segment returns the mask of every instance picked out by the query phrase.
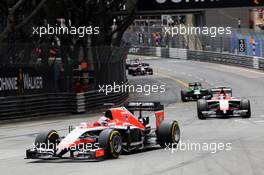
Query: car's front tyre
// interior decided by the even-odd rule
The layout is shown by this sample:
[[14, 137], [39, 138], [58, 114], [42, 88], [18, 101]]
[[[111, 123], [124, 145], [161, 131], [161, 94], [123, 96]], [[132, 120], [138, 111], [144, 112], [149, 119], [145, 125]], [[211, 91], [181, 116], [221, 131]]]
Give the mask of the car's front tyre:
[[113, 129], [105, 129], [100, 133], [98, 143], [99, 141], [99, 146], [105, 150], [106, 156], [108, 158], [114, 158], [114, 159], [118, 158], [122, 151], [122, 139], [121, 134], [117, 131]]
[[205, 111], [207, 111], [207, 104], [206, 100], [200, 99], [202, 100], [198, 100], [197, 103], [197, 114], [199, 119], [201, 120], [205, 120], [206, 118], [203, 114], [202, 112]]
[[181, 98], [182, 102], [187, 102], [187, 92], [183, 90], [181, 90]]
[[248, 111], [245, 116], [242, 117], [244, 118], [250, 118], [251, 116], [251, 110], [250, 101], [246, 99], [242, 99], [244, 100], [241, 100], [241, 110], [247, 110]]
[[53, 149], [55, 151], [58, 145], [59, 137], [60, 139], [58, 132], [54, 130], [49, 130], [51, 131], [41, 131], [37, 136], [35, 140], [35, 144], [34, 142], [36, 148], [49, 149]]

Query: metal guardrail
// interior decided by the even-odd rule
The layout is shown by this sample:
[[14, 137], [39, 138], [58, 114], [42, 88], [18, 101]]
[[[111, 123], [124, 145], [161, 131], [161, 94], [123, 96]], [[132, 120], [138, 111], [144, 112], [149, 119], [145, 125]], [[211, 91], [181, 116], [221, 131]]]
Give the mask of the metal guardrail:
[[106, 95], [102, 93], [86, 92], [88, 93], [81, 93], [77, 94], [76, 99], [77, 99], [76, 108], [76, 113], [84, 113], [93, 110], [101, 109], [104, 105], [106, 103], [112, 103], [117, 105], [121, 104], [129, 97], [129, 93], [127, 92], [122, 93], [122, 92], [115, 93], [111, 93], [107, 95]]
[[0, 98], [0, 120], [18, 119], [39, 117], [40, 116], [70, 113], [74, 114], [79, 113], [83, 113], [103, 108], [105, 103], [109, 103], [110, 102], [116, 104], [120, 104], [124, 102], [128, 98], [129, 94], [128, 92], [110, 93], [106, 95], [97, 91], [91, 91], [93, 92], [81, 93], [77, 94], [71, 93], [62, 93], [30, 95], [19, 96], [3, 97]]
[[[133, 48], [140, 48], [140, 51], [137, 53], [129, 52], [129, 54], [133, 55], [150, 56], [166, 58], [189, 60], [200, 61], [205, 62], [209, 62], [221, 64], [230, 65], [249, 68], [255, 69], [262, 70], [264, 71], [264, 58], [257, 57], [253, 57], [241, 55], [237, 55], [228, 53], [223, 53], [204, 51], [200, 51], [185, 49], [170, 48], [166, 48], [156, 47], [156, 51], [154, 47], [145, 47], [133, 46]], [[154, 55], [150, 55], [149, 52], [150, 48], [153, 54]]]
[[76, 105], [75, 94], [65, 93], [60, 93], [56, 94], [49, 94], [29, 95], [19, 96], [5, 97], [1, 98], [0, 105], [0, 120], [16, 119], [23, 118], [27, 118], [46, 115], [64, 113], [73, 113], [76, 109]]
[[187, 59], [190, 60], [206, 62], [209, 62], [221, 64], [238, 66], [242, 67], [253, 68], [253, 59], [252, 57], [244, 56], [229, 54], [220, 54], [215, 52], [199, 51], [194, 51], [188, 50], [187, 55]]
[[263, 71], [264, 71], [264, 59], [260, 59], [259, 62], [259, 69]]
[[137, 55], [151, 56], [155, 56], [157, 53], [157, 47], [148, 47], [138, 46], [134, 46], [130, 48], [129, 51], [130, 54]]

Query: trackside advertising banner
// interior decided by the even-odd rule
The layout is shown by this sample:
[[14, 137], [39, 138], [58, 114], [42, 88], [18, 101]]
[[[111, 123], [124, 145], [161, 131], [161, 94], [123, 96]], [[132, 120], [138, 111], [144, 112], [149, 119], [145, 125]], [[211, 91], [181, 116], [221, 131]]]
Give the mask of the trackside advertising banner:
[[0, 96], [9, 96], [40, 93], [45, 93], [54, 91], [54, 72], [52, 68], [48, 67], [27, 67], [13, 66], [11, 67], [0, 67]]
[[157, 11], [185, 9], [195, 9], [214, 8], [219, 8], [240, 7], [249, 7], [262, 6], [264, 5], [264, 1], [262, 0], [140, 0], [139, 2], [139, 6], [138, 10], [141, 11]]

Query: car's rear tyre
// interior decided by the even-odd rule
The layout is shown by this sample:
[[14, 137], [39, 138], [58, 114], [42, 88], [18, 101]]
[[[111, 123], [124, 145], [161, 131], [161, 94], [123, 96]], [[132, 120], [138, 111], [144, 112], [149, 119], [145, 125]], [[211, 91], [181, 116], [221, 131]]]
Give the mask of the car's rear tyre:
[[175, 121], [163, 121], [160, 126], [158, 130], [157, 131], [157, 138], [159, 143], [162, 148], [169, 147], [176, 147], [180, 140], [180, 129], [178, 123]]
[[181, 90], [181, 98], [182, 102], [187, 102], [186, 96], [187, 98], [187, 92], [183, 90]]
[[54, 130], [49, 130], [51, 131], [41, 131], [37, 136], [35, 140], [35, 146], [38, 148], [49, 149], [53, 149], [55, 151], [57, 147], [59, 141], [59, 137], [60, 139], [58, 132]]
[[98, 143], [99, 141], [99, 146], [105, 150], [106, 156], [108, 158], [114, 158], [114, 159], [118, 158], [122, 151], [122, 139], [121, 134], [117, 131], [113, 129], [105, 129], [100, 133]]
[[202, 112], [205, 111], [207, 111], [207, 104], [206, 100], [201, 99], [203, 100], [198, 100], [197, 103], [197, 114], [199, 119], [201, 120], [205, 120], [206, 118], [203, 114]]
[[242, 117], [244, 118], [250, 118], [251, 116], [251, 110], [250, 101], [246, 99], [242, 99], [241, 102], [241, 110], [247, 110], [248, 111], [245, 116]]

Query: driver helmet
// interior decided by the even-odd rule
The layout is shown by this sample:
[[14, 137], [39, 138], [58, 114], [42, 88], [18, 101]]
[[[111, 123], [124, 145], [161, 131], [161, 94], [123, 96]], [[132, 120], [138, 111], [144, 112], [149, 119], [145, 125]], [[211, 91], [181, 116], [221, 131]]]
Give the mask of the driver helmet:
[[110, 120], [110, 119], [104, 116], [100, 117], [101, 118], [97, 121], [102, 125], [106, 125]]

